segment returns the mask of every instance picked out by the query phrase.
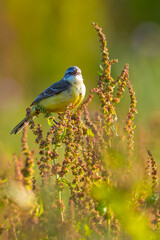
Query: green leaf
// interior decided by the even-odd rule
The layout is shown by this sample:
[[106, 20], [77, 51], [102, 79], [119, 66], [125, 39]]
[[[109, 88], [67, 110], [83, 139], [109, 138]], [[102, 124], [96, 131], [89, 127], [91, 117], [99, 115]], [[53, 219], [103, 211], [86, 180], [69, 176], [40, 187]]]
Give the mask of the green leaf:
[[67, 186], [67, 187], [71, 187], [70, 186], [67, 180], [62, 178], [61, 177], [61, 182]]
[[103, 72], [104, 70], [104, 69], [102, 65], [100, 63], [100, 68]]
[[152, 195], [148, 197], [147, 197], [145, 201], [146, 201], [147, 206], [152, 206], [156, 204], [159, 198], [159, 195], [158, 194], [154, 194]]
[[88, 224], [84, 224], [84, 232], [86, 237], [90, 237], [92, 232], [92, 230], [89, 226]]
[[99, 202], [96, 210], [98, 211], [100, 215], [105, 214], [107, 210], [107, 203], [104, 201], [100, 200]]
[[40, 200], [39, 204], [36, 209], [36, 216], [39, 217], [43, 214], [43, 209], [44, 211], [43, 206], [43, 202]]
[[7, 179], [1, 179], [0, 182], [2, 184], [7, 182], [9, 180]]
[[94, 137], [94, 134], [90, 128], [88, 128], [87, 131], [87, 135], [93, 137]]
[[65, 128], [61, 136], [60, 140], [61, 142], [66, 135], [66, 128]]

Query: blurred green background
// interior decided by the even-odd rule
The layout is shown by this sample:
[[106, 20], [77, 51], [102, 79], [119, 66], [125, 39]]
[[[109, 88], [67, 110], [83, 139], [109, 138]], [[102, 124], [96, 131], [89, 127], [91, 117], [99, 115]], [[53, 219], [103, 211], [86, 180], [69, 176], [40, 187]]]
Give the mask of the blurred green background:
[[[143, 126], [150, 127], [158, 138], [160, 130], [159, 92], [160, 88], [160, 3], [156, 0], [149, 1], [141, 0], [87, 0], [83, 1], [67, 0], [63, 1], [47, 0], [6, 0], [0, 2], [0, 158], [7, 167], [8, 162], [12, 157], [13, 151], [19, 154], [21, 133], [17, 135], [11, 136], [9, 134], [12, 129], [25, 115], [25, 110], [39, 93], [54, 82], [62, 78], [66, 69], [70, 66], [76, 65], [81, 68], [88, 95], [91, 88], [95, 87], [101, 59], [97, 34], [93, 29], [91, 24], [93, 20], [100, 25], [106, 35], [111, 58], [118, 58], [120, 62], [112, 67], [113, 78], [119, 76], [126, 62], [130, 64], [130, 78], [136, 94], [138, 102], [138, 107], [137, 126]], [[121, 105], [121, 111], [126, 114], [128, 104], [124, 98]], [[92, 104], [91, 109], [95, 110], [96, 107]], [[155, 135], [151, 132], [151, 139]], [[47, 126], [46, 120], [43, 127]], [[40, 122], [44, 120], [38, 119]]]

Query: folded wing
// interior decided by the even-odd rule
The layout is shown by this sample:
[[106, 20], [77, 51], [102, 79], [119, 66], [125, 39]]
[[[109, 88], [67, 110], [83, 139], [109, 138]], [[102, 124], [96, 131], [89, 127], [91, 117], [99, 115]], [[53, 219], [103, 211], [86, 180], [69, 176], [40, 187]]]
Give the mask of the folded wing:
[[41, 93], [37, 96], [30, 106], [32, 106], [36, 104], [42, 100], [43, 99], [48, 98], [56, 94], [58, 94], [66, 90], [67, 89], [69, 89], [71, 85], [69, 82], [62, 79], [61, 81], [60, 79], [60, 81], [53, 84], [49, 87], [46, 89]]

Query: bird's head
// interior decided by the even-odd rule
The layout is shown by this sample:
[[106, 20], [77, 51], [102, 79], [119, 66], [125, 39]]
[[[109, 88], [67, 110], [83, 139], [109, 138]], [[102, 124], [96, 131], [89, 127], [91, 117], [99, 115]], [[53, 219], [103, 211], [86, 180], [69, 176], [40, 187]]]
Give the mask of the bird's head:
[[81, 71], [77, 66], [72, 66], [68, 68], [65, 73], [64, 77], [67, 81], [69, 79], [77, 76], [82, 78]]

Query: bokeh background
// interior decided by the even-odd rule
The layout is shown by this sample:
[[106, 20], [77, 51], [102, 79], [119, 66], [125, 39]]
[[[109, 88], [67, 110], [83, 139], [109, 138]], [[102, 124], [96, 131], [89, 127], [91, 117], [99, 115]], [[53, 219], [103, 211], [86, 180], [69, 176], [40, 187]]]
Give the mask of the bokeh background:
[[[25, 0], [21, 1], [13, 0], [0, 1], [0, 163], [5, 164], [6, 168], [14, 152], [19, 154], [20, 150], [20, 142], [21, 134], [10, 136], [9, 134], [12, 129], [25, 115], [25, 110], [39, 93], [54, 82], [62, 78], [66, 69], [73, 64], [81, 67], [87, 90], [88, 95], [91, 88], [95, 87], [101, 58], [99, 48], [98, 38], [91, 25], [92, 21], [98, 23], [103, 29], [108, 41], [108, 46], [110, 53], [110, 58], [119, 58], [119, 63], [113, 66], [112, 71], [114, 77], [118, 77], [126, 63], [130, 63], [130, 79], [135, 90], [138, 102], [138, 115], [136, 116], [137, 136], [146, 140], [146, 148], [151, 147], [157, 158], [160, 158], [159, 144], [160, 122], [160, 106], [159, 108], [160, 83], [160, 2], [156, 0], [149, 1], [143, 0], [87, 0], [83, 1], [67, 0], [55, 1], [57, 0]], [[126, 114], [129, 103], [124, 99], [121, 104], [121, 114]], [[90, 107], [92, 111], [99, 105], [95, 102]], [[32, 148], [33, 140], [31, 135], [29, 140]], [[45, 120], [44, 128], [48, 126]], [[39, 123], [44, 120], [38, 119]]]

